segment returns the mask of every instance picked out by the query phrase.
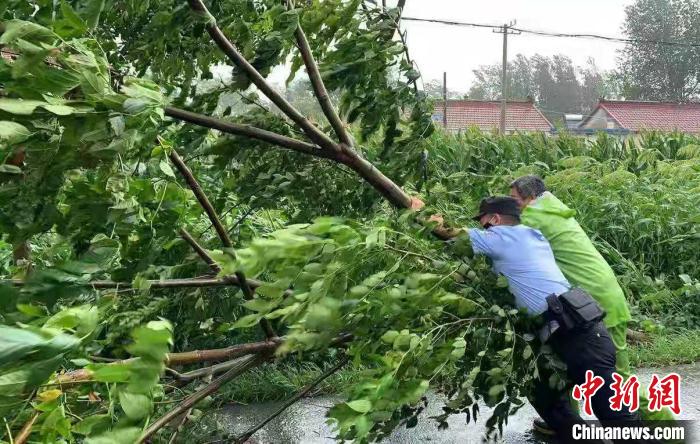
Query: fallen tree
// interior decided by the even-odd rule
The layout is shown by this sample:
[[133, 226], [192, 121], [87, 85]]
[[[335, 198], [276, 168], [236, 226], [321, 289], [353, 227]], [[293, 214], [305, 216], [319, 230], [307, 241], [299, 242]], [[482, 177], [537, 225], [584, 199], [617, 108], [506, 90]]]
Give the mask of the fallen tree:
[[[480, 397], [496, 407], [489, 426], [502, 424], [533, 374], [533, 351], [526, 338], [516, 333], [517, 313], [486, 301], [481, 294], [492, 282], [465, 282], [463, 277], [486, 268], [465, 262], [432, 240], [410, 211], [412, 199], [402, 186], [421, 176], [418, 166], [426, 159], [421, 142], [433, 131], [429, 104], [415, 86], [418, 76], [403, 44], [395, 40], [402, 7], [386, 11], [358, 1], [334, 1], [306, 6], [267, 1], [214, 3], [211, 12], [201, 0], [124, 6], [116, 2], [64, 2], [59, 18], [42, 9], [32, 16], [18, 4], [14, 13], [31, 21], [7, 21], [0, 42], [17, 50], [18, 57], [4, 64], [2, 82], [9, 97], [0, 98], [0, 109], [14, 119], [1, 121], [3, 142], [12, 150], [22, 147], [28, 155], [23, 165], [4, 168], [2, 227], [13, 245], [22, 245], [50, 235], [65, 243], [67, 253], [43, 258], [24, 257], [17, 262], [8, 291], [19, 310], [6, 319], [42, 325], [52, 353], [23, 356], [11, 369], [42, 368], [12, 389], [12, 407], [57, 395], [38, 386], [48, 380], [53, 390], [96, 390], [99, 383], [113, 384], [123, 415], [106, 417], [86, 434], [112, 440], [118, 433], [133, 440], [151, 439], [167, 424], [186, 416], [196, 404], [245, 371], [290, 353], [321, 354], [343, 342], [348, 356], [373, 368], [345, 402], [331, 410], [341, 438], [363, 441], [378, 438], [400, 424], [414, 422], [422, 410], [419, 401], [435, 378], [454, 376], [444, 416], [471, 408]], [[203, 350], [172, 352], [180, 324], [186, 325], [194, 300], [186, 291], [213, 287], [239, 290], [220, 296], [231, 307], [245, 307], [246, 313], [225, 314], [215, 305], [206, 311], [225, 319], [229, 330], [261, 326], [262, 340]], [[270, 69], [292, 56], [292, 75], [304, 67], [323, 120], [318, 123], [301, 112], [265, 79]], [[284, 222], [235, 245], [225, 214], [243, 206], [264, 211], [276, 210]], [[153, 400], [162, 375], [184, 383], [217, 375], [215, 380], [194, 391], [171, 408], [154, 410]], [[84, 354], [90, 343], [102, 351], [132, 355], [115, 363], [91, 364], [50, 377], [65, 357]], [[270, 102], [240, 93], [259, 109], [238, 114], [217, 111], [228, 89], [243, 91], [252, 86]], [[232, 77], [212, 92], [200, 91], [215, 63], [228, 63]], [[148, 323], [135, 328], [126, 347], [117, 325], [128, 314]], [[73, 402], [70, 394], [38, 416], [43, 424], [50, 415], [64, 415], [61, 403]], [[209, 273], [207, 277], [149, 277], [161, 270], [165, 276], [180, 273], [184, 261], [188, 270]], [[41, 439], [67, 438], [71, 428], [41, 428]], [[215, 361], [226, 362], [182, 373], [165, 367]], [[152, 319], [180, 307], [174, 325]], [[171, 42], [168, 28], [181, 24], [181, 40]], [[155, 289], [172, 290], [172, 297], [148, 299]], [[204, 224], [213, 228], [216, 238], [196, 234]], [[15, 416], [37, 418], [32, 408], [23, 408]], [[99, 416], [99, 408], [86, 406], [82, 416]], [[341, 92], [340, 107], [333, 105], [329, 91]], [[32, 434], [33, 419], [18, 434], [22, 437]], [[7, 332], [25, 341], [22, 327]], [[291, 398], [288, 405], [306, 395], [310, 386]], [[97, 341], [100, 330], [114, 341]], [[12, 355], [8, 350], [0, 364], [9, 364]], [[205, 34], [212, 48], [201, 49]], [[52, 56], [52, 64], [32, 63]], [[39, 340], [26, 346], [48, 347]], [[236, 227], [251, 213], [242, 212]], [[200, 262], [188, 260], [191, 250]], [[93, 39], [77, 38], [90, 31]], [[327, 212], [343, 217], [318, 217]], [[240, 437], [250, 437], [259, 426]]]

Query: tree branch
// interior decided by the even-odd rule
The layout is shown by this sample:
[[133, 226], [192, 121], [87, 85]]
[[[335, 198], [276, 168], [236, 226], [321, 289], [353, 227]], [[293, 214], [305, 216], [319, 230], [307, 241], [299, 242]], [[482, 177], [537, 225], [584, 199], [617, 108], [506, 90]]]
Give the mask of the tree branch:
[[225, 371], [237, 365], [239, 359], [234, 359], [227, 361], [210, 366], [184, 373], [180, 373], [172, 369], [166, 368], [166, 372], [172, 374], [179, 381], [186, 382], [203, 377], [212, 376]]
[[[147, 280], [146, 283], [151, 288], [199, 288], [216, 287], [239, 286], [238, 279], [234, 276], [225, 276], [221, 278], [191, 278], [160, 280]], [[108, 289], [120, 289], [129, 290], [134, 289], [132, 282], [121, 281], [98, 280], [82, 283], [72, 283], [68, 285], [86, 287], [90, 287], [97, 290]], [[0, 280], [0, 284], [7, 284], [19, 287], [25, 286], [31, 284], [21, 279], [14, 279], [10, 280]], [[248, 279], [247, 281], [253, 289], [257, 288], [265, 284], [265, 282], [253, 279]], [[293, 294], [293, 290], [289, 289], [282, 294], [287, 297]]]
[[186, 412], [182, 414], [182, 419], [178, 424], [175, 429], [175, 430], [171, 436], [170, 441], [169, 439], [168, 444], [174, 444], [179, 433], [182, 429], [182, 428], [187, 421], [189, 416], [190, 415], [193, 408], [194, 407], [190, 407]]
[[213, 259], [206, 251], [191, 235], [186, 229], [180, 228], [179, 232], [181, 236], [192, 248], [209, 267], [217, 273], [221, 270], [217, 263]]
[[[235, 251], [227, 230], [224, 227], [215, 210], [209, 200], [191, 171], [184, 163], [174, 148], [170, 152], [169, 157], [185, 180], [212, 223], [224, 247], [231, 256], [235, 259]], [[245, 274], [241, 271], [236, 271], [235, 274], [244, 297], [249, 300], [254, 299], [254, 294], [253, 290], [247, 281]], [[265, 333], [268, 338], [277, 337], [268, 319], [261, 319], [260, 324]]]
[[350, 360], [347, 358], [343, 358], [338, 364], [329, 369], [312, 382], [307, 385], [301, 390], [282, 404], [277, 410], [262, 421], [235, 439], [235, 443], [244, 443], [255, 433], [275, 418], [282, 414], [286, 409], [305, 396], [312, 390], [322, 382], [342, 368]]
[[[270, 353], [277, 349], [282, 342], [281, 338], [276, 338], [272, 340], [240, 344], [220, 349], [197, 350], [177, 353], [167, 353], [165, 361], [166, 366], [170, 366], [190, 364], [211, 361], [217, 361], [228, 360], [246, 355]], [[86, 369], [80, 369], [61, 374], [56, 377], [57, 384], [68, 384], [84, 382], [92, 380], [92, 372]], [[122, 365], [134, 362], [140, 358], [130, 358], [112, 362], [107, 365]], [[194, 374], [200, 370], [194, 371], [182, 375]]]
[[[226, 276], [222, 278], [191, 278], [158, 280], [146, 280], [147, 285], [152, 288], [197, 288], [212, 287], [239, 286], [238, 279], [234, 276]], [[82, 283], [71, 283], [66, 286], [74, 286], [91, 287], [95, 289], [133, 289], [133, 283], [105, 280], [98, 280]], [[19, 287], [25, 286], [32, 283], [19, 279], [13, 279], [11, 280], [5, 280], [0, 282]], [[264, 284], [257, 280], [249, 279], [250, 286], [256, 288]]]
[[204, 398], [216, 392], [224, 385], [236, 377], [248, 370], [259, 365], [269, 358], [269, 355], [257, 355], [255, 356], [248, 356], [240, 359], [240, 365], [232, 368], [211, 383], [187, 397], [183, 402], [157, 420], [146, 429], [138, 441], [140, 443], [146, 440], [177, 417], [195, 405]]
[[364, 179], [386, 198], [390, 203], [397, 207], [406, 209], [410, 208], [411, 198], [404, 190], [387, 177], [371, 163], [362, 157], [359, 153], [354, 150], [349, 149], [342, 152], [342, 156], [339, 157], [339, 161], [349, 167]]
[[299, 152], [325, 158], [334, 158], [331, 152], [321, 149], [316, 145], [295, 139], [272, 132], [248, 125], [234, 123], [204, 115], [169, 106], [164, 111], [167, 116], [203, 127], [214, 129], [230, 134], [247, 137], [259, 140]]
[[243, 71], [262, 93], [270, 99], [278, 108], [301, 128], [311, 140], [327, 150], [337, 151], [337, 144], [308, 120], [281, 95], [271, 87], [265, 79], [240, 53], [234, 45], [223, 33], [216, 23], [215, 19], [207, 9], [202, 0], [188, 0], [191, 10], [205, 20], [205, 27], [212, 39], [231, 61], [236, 66]]
[[17, 436], [13, 439], [10, 437], [11, 442], [15, 444], [25, 444], [29, 438], [31, 434], [33, 426], [39, 415], [39, 412], [35, 412], [30, 418], [24, 425]]
[[[214, 361], [223, 361], [246, 355], [255, 354], [262, 354], [273, 353], [282, 343], [284, 338], [277, 337], [270, 340], [240, 344], [220, 349], [211, 349], [174, 353], [167, 353], [165, 361], [166, 366], [172, 366]], [[80, 369], [61, 374], [56, 376], [56, 384], [61, 385], [66, 384], [79, 383], [91, 381], [92, 377], [92, 372], [86, 369]], [[329, 347], [335, 347], [342, 348], [346, 344], [353, 339], [353, 335], [349, 333], [341, 333], [329, 343]], [[130, 358], [112, 362], [108, 365], [132, 363], [139, 358]], [[200, 371], [196, 370], [188, 374], [193, 374]], [[210, 371], [209, 367], [206, 371]]]
[[349, 147], [353, 146], [352, 140], [344, 124], [334, 108], [320, 73], [317, 62], [315, 60], [306, 36], [299, 21], [299, 23], [295, 32], [295, 36], [299, 50], [316, 97], [324, 114], [341, 142]]
[[281, 338], [275, 338], [271, 340], [241, 344], [219, 349], [198, 350], [186, 352], [174, 353], [169, 353], [166, 358], [166, 365], [180, 365], [196, 363], [208, 361], [216, 361], [227, 360], [249, 354], [257, 354], [271, 352], [277, 349], [282, 342]]

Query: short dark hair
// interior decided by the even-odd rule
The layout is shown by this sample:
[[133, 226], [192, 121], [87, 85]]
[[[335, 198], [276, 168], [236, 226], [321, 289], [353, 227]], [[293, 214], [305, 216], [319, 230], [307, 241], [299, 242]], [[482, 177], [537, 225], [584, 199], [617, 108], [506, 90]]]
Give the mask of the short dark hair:
[[499, 214], [502, 220], [508, 224], [513, 225], [517, 225], [521, 223], [521, 221], [520, 216], [509, 215], [505, 214]]
[[537, 198], [545, 192], [547, 191], [546, 186], [541, 178], [535, 175], [527, 175], [518, 178], [512, 182], [510, 186], [515, 189], [521, 198]]

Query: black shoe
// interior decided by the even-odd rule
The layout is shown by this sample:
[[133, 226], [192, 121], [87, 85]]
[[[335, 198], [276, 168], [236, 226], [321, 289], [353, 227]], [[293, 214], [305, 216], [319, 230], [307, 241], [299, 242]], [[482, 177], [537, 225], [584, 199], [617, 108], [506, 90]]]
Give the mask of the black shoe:
[[549, 436], [554, 436], [555, 432], [544, 420], [538, 417], [533, 420], [533, 429], [538, 433]]

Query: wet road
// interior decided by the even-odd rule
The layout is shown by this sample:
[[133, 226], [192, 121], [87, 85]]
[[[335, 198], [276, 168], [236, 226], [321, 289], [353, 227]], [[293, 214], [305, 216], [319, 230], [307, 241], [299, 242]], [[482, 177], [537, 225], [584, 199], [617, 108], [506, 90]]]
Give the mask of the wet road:
[[[301, 400], [258, 432], [251, 441], [257, 443], [296, 443], [303, 444], [334, 443], [333, 430], [326, 423], [325, 413], [328, 408], [342, 398], [326, 396]], [[482, 443], [485, 421], [490, 415], [492, 409], [480, 404], [479, 422], [466, 424], [464, 415], [454, 415], [449, 420], [449, 429], [439, 431], [435, 422], [427, 417], [442, 413], [441, 407], [444, 399], [440, 395], [430, 394], [427, 412], [424, 412], [417, 426], [411, 429], [400, 428], [382, 442], [389, 444], [408, 444], [429, 442], [436, 443]], [[692, 365], [653, 369], [640, 369], [635, 373], [639, 376], [642, 387], [647, 387], [653, 372], [663, 376], [673, 371], [681, 375], [681, 419], [700, 419], [700, 364]], [[265, 403], [249, 406], [230, 406], [223, 409], [221, 420], [229, 430], [237, 434], [251, 427], [272, 413], [280, 405], [277, 403]], [[537, 415], [528, 403], [511, 417], [505, 427], [502, 442], [510, 444], [540, 443], [547, 442], [531, 432], [532, 419]], [[698, 428], [700, 424], [695, 424], [695, 435], [700, 437]]]

